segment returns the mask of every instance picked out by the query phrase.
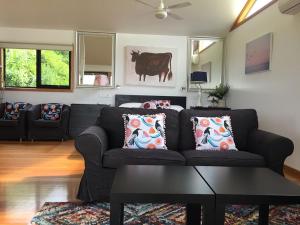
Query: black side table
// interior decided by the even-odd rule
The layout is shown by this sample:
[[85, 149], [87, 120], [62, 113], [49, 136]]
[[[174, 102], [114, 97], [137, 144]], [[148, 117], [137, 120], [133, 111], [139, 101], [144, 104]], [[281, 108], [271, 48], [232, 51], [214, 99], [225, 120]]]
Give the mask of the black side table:
[[118, 168], [117, 170], [112, 187], [110, 199], [110, 225], [118, 225], [123, 224], [123, 219], [124, 203], [182, 203], [187, 204], [187, 224], [192, 225], [200, 224], [201, 218], [201, 204], [203, 207], [203, 225], [209, 225], [214, 224], [215, 197], [214, 194], [210, 188], [193, 167], [189, 166], [181, 166], [139, 165], [129, 165]]
[[257, 168], [253, 167], [249, 168], [245, 167], [224, 167], [202, 166], [195, 166], [198, 172], [209, 185], [215, 194], [216, 200], [216, 215], [215, 213], [216, 221], [216, 225], [224, 225], [225, 209], [225, 204], [250, 204], [259, 205], [259, 225], [268, 225], [269, 205], [296, 204], [300, 204], [300, 186], [289, 181], [282, 176], [267, 168]]
[[225, 107], [214, 107], [210, 106], [206, 107], [200, 106], [191, 106], [190, 109], [197, 110], [231, 110], [231, 108]]

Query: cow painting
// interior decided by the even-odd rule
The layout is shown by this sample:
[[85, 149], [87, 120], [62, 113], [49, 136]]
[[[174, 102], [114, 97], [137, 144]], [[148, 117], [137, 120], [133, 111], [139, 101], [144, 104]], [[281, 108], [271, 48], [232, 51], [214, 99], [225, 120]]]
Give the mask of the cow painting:
[[135, 64], [135, 71], [136, 73], [139, 77], [139, 81], [142, 81], [142, 77], [144, 82], [146, 81], [146, 76], [158, 76], [159, 78], [159, 82], [163, 81], [165, 83], [166, 79], [171, 80], [172, 78], [172, 70], [171, 66], [172, 60], [172, 53], [168, 52], [164, 53], [156, 53], [144, 52], [140, 53], [140, 51], [134, 51], [132, 50], [130, 54], [131, 54], [131, 61], [136, 63]]

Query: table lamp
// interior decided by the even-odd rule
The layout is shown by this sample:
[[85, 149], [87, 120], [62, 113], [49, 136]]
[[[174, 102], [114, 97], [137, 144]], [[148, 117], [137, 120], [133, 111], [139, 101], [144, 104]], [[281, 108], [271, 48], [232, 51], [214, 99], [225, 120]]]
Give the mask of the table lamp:
[[201, 84], [206, 83], [207, 83], [207, 72], [201, 71], [195, 71], [191, 73], [191, 83], [193, 84], [197, 84], [199, 89], [199, 106], [203, 105], [201, 103], [201, 95], [202, 93]]

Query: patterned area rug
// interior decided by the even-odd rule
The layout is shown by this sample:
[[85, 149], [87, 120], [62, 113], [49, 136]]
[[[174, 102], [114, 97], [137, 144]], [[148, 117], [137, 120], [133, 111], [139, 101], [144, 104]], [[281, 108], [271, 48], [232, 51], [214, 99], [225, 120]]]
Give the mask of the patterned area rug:
[[[107, 203], [88, 204], [74, 203], [46, 203], [31, 221], [31, 225], [52, 225], [56, 224], [63, 225], [109, 225], [109, 204]], [[125, 206], [124, 221], [126, 225], [135, 225], [139, 224], [146, 225], [181, 225], [185, 224], [185, 209], [184, 205], [174, 204], [128, 204]], [[258, 212], [256, 207], [252, 206], [243, 206], [234, 205], [226, 207], [226, 225], [252, 225], [257, 224]], [[271, 207], [270, 212], [270, 224], [275, 225], [300, 225], [300, 205], [292, 205], [290, 206], [285, 206]]]

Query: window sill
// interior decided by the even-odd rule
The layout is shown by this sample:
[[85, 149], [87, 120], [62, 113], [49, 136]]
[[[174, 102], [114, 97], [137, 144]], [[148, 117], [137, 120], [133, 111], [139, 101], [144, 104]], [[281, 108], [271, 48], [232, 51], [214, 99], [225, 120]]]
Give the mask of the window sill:
[[17, 91], [34, 92], [73, 92], [73, 88], [67, 89], [59, 89], [43, 88], [0, 88], [0, 90], [7, 91]]

